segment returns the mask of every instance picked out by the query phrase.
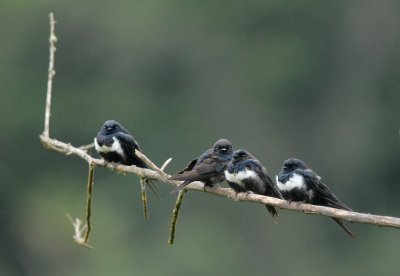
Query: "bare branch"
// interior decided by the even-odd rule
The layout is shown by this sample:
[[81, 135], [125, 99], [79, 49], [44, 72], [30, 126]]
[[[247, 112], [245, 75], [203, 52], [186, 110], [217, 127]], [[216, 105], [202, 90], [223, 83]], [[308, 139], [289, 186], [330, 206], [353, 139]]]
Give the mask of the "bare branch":
[[[166, 178], [168, 177], [168, 175], [164, 173], [162, 169], [158, 168], [150, 159], [141, 152], [137, 150], [135, 150], [135, 153], [149, 168], [159, 173], [159, 175], [160, 175]], [[166, 163], [168, 160], [165, 162]]]
[[49, 61], [48, 76], [47, 89], [46, 104], [45, 115], [44, 128], [43, 135], [49, 137], [49, 133], [50, 113], [51, 105], [52, 87], [52, 83], [53, 77], [55, 74], [54, 65], [55, 61], [54, 54], [56, 50], [56, 49], [55, 45], [57, 41], [57, 37], [55, 35], [55, 26], [56, 20], [55, 22], [53, 13], [50, 13], [49, 18], [50, 16], [50, 34], [49, 41], [50, 45], [49, 50]]
[[[191, 190], [204, 191], [208, 193], [225, 197], [230, 198], [236, 201], [245, 201], [265, 204], [289, 210], [338, 218], [352, 222], [357, 223], [371, 224], [384, 227], [400, 228], [400, 218], [354, 212], [321, 206], [299, 203], [290, 203], [284, 200], [255, 194], [248, 194], [240, 193], [236, 194], [232, 189], [219, 187], [212, 188], [206, 187], [204, 190], [204, 184], [200, 182], [193, 182], [184, 189]], [[104, 160], [94, 158], [84, 151], [63, 142], [41, 135], [40, 138], [45, 147], [67, 155], [76, 155], [87, 161], [87, 162], [96, 166], [106, 167], [112, 170], [138, 175], [138, 176], [157, 180], [161, 182], [168, 183], [174, 186], [178, 186], [182, 182], [169, 180], [165, 178], [166, 175], [161, 175], [157, 172], [152, 170], [139, 168], [135, 166], [127, 166], [119, 164], [115, 165], [106, 163]]]
[[79, 149], [86, 151], [94, 147], [94, 143], [90, 143], [90, 144], [80, 146]]

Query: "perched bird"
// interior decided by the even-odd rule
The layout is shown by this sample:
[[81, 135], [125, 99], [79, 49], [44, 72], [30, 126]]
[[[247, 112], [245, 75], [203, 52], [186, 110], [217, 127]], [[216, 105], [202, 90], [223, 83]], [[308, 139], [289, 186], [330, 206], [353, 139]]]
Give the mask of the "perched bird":
[[107, 120], [103, 125], [94, 141], [96, 151], [108, 162], [112, 162], [119, 163], [126, 165], [134, 165], [143, 168], [147, 168], [146, 164], [135, 154], [135, 149], [141, 151], [142, 151], [137, 142], [131, 134], [121, 125], [117, 122], [113, 120]]
[[[352, 211], [351, 209], [339, 200], [321, 180], [321, 177], [319, 176], [313, 171], [301, 160], [294, 158], [284, 161], [283, 166], [278, 176], [276, 176], [277, 185], [284, 198], [290, 201], [297, 201], [323, 206]], [[331, 218], [336, 222], [345, 230], [347, 234], [353, 238], [357, 237], [347, 228], [341, 220], [337, 218]]]
[[[225, 171], [225, 176], [229, 186], [237, 192], [252, 192], [257, 194], [269, 196], [278, 198], [282, 198], [281, 193], [267, 173], [266, 169], [255, 157], [245, 150], [241, 149], [234, 152], [230, 163]], [[265, 205], [267, 209], [274, 219], [274, 220], [278, 217], [278, 213], [274, 206]]]
[[232, 145], [230, 141], [226, 139], [220, 139], [215, 143], [211, 149], [209, 149], [205, 152], [199, 157], [190, 162], [186, 168], [170, 177], [169, 180], [180, 180], [185, 181], [170, 193], [174, 193], [182, 189], [194, 181], [200, 181], [204, 183], [205, 187], [208, 186], [212, 187], [216, 184], [224, 181], [225, 177], [224, 172], [227, 167], [229, 162], [231, 159], [233, 150]]

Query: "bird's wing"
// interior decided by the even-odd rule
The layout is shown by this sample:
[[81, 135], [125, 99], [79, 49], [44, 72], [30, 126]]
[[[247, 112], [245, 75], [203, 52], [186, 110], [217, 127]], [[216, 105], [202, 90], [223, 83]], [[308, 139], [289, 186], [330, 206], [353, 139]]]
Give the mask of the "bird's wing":
[[223, 172], [227, 165], [219, 164], [214, 158], [202, 158], [201, 162], [196, 161], [198, 160], [193, 160], [186, 169], [170, 177], [169, 179], [174, 180], [179, 180], [185, 181], [170, 193], [175, 193], [188, 185], [194, 181], [203, 181], [215, 176]]
[[195, 171], [196, 171], [201, 175], [210, 175], [211, 173], [211, 176], [222, 172], [226, 169], [227, 165], [226, 163], [222, 163], [220, 162], [212, 156], [208, 157], [210, 158], [203, 159], [201, 163], [200, 163], [195, 167]]
[[211, 158], [204, 158], [201, 162], [197, 162], [197, 159], [192, 161], [188, 166], [188, 167], [174, 175], [169, 178], [172, 180], [186, 180], [191, 182], [194, 181], [200, 181], [214, 176], [222, 172], [227, 166], [223, 164], [219, 164], [215, 159], [210, 157]]
[[119, 141], [121, 146], [123, 150], [127, 155], [127, 159], [124, 164], [131, 165], [135, 165], [142, 168], [148, 168], [148, 167], [143, 160], [138, 157], [135, 153], [135, 149], [141, 152], [143, 152], [134, 138], [130, 134], [126, 134], [122, 132], [119, 132], [116, 136]]
[[139, 146], [135, 139], [131, 135], [121, 132], [120, 132], [116, 134], [117, 138], [120, 142], [121, 146], [125, 151], [125, 152], [134, 154], [134, 150], [137, 149], [140, 151], [142, 151]]
[[190, 171], [192, 171], [192, 170], [196, 163], [198, 159], [193, 159], [187, 166], [187, 167], [173, 175], [168, 179], [175, 180], [184, 180], [181, 178], [185, 178]]
[[258, 160], [246, 160], [245, 162], [244, 160], [244, 165], [249, 169], [255, 172], [258, 176], [266, 185], [266, 194], [267, 192], [269, 196], [277, 197], [278, 198], [282, 198], [282, 196], [279, 190], [271, 178], [270, 178], [266, 169]]
[[352, 211], [349, 207], [343, 203], [332, 193], [327, 185], [321, 182], [321, 178], [316, 173], [309, 169], [304, 170], [298, 169], [294, 172], [303, 176], [306, 185], [311, 189], [316, 192], [315, 198], [320, 202], [314, 202], [318, 205], [322, 205], [334, 208], [347, 210]]

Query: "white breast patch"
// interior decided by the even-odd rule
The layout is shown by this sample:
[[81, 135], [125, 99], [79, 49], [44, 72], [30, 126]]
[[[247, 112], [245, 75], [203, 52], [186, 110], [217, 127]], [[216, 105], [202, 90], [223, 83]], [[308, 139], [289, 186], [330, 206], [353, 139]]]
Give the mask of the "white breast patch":
[[278, 188], [282, 191], [291, 191], [291, 190], [296, 188], [299, 189], [306, 189], [303, 176], [295, 173], [289, 180], [284, 183], [278, 181], [278, 176], [276, 176], [276, 180]]
[[108, 153], [106, 152], [116, 152], [121, 156], [125, 156], [125, 155], [120, 143], [116, 137], [113, 137], [113, 144], [109, 147], [104, 145], [100, 146], [97, 142], [97, 141], [96, 137], [94, 140], [95, 148], [98, 152]]
[[227, 181], [235, 183], [243, 187], [244, 187], [242, 180], [249, 178], [257, 178], [258, 176], [254, 171], [245, 169], [244, 171], [241, 171], [236, 174], [232, 174], [228, 172], [228, 170], [225, 171], [225, 176], [227, 180]]

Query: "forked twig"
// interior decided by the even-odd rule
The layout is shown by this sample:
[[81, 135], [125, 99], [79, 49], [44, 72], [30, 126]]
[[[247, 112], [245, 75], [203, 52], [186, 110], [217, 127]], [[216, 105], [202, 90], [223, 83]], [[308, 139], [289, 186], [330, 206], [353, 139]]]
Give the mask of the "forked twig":
[[85, 240], [82, 236], [83, 232], [87, 229], [87, 225], [85, 225], [81, 227], [82, 221], [78, 218], [77, 217], [74, 221], [71, 216], [67, 213], [66, 215], [69, 220], [71, 223], [74, 229], [74, 233], [73, 238], [75, 242], [79, 245], [83, 246], [89, 249], [94, 249], [92, 246], [85, 242]]

